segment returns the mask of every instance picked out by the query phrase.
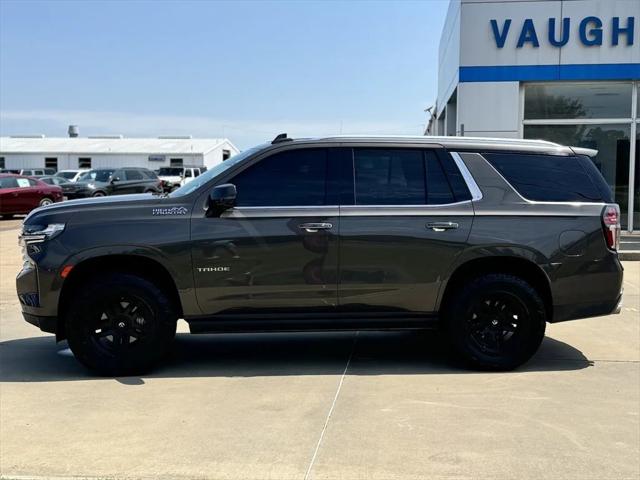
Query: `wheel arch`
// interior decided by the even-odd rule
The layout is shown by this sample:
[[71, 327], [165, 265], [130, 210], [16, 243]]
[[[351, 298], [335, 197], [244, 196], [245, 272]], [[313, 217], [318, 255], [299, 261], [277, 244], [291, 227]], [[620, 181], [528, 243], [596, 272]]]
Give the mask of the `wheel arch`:
[[150, 281], [165, 291], [175, 306], [179, 316], [183, 316], [183, 307], [178, 288], [168, 269], [158, 261], [145, 256], [130, 254], [107, 254], [88, 258], [75, 265], [63, 282], [58, 303], [58, 327], [57, 336], [59, 340], [67, 337], [64, 328], [64, 313], [73, 298], [74, 290], [90, 277], [113, 272], [132, 274]]
[[441, 294], [438, 309], [442, 309], [452, 297], [452, 295], [461, 284], [481, 275], [492, 273], [498, 273], [514, 275], [528, 282], [541, 296], [544, 302], [548, 321], [552, 321], [553, 315], [553, 299], [549, 277], [541, 267], [532, 261], [525, 258], [513, 256], [490, 256], [469, 260], [457, 266], [448, 279]]

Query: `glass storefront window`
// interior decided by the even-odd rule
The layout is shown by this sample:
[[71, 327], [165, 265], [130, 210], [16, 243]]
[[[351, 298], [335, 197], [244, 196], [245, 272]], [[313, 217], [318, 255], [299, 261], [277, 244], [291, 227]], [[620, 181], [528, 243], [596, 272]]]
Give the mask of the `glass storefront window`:
[[629, 178], [630, 130], [630, 124], [615, 125], [607, 124], [596, 125], [592, 124], [585, 124], [581, 125], [524, 125], [524, 138], [549, 140], [563, 145], [585, 147], [598, 150], [598, 155], [592, 159], [614, 192], [615, 201], [619, 204], [622, 213], [621, 217], [623, 229], [627, 226]]
[[592, 83], [571, 83], [556, 82], [547, 84], [529, 84], [525, 86], [525, 98], [524, 119], [569, 119], [592, 118], [631, 118], [632, 94], [633, 86], [631, 82], [627, 83], [596, 82]]

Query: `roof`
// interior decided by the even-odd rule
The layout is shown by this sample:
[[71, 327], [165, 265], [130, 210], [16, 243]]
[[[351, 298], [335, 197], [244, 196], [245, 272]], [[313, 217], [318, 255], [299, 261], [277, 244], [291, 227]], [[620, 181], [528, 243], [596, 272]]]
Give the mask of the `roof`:
[[227, 142], [235, 149], [228, 139], [220, 138], [205, 139], [187, 138], [116, 138], [51, 137], [39, 138], [16, 137], [0, 137], [0, 153], [49, 153], [72, 154], [166, 154], [206, 154]]
[[560, 155], [566, 155], [581, 154], [591, 156], [597, 155], [597, 150], [579, 147], [570, 147], [544, 140], [505, 138], [438, 136], [384, 136], [362, 135], [336, 135], [336, 136], [313, 138], [293, 139], [297, 142], [336, 142], [349, 143], [372, 142], [401, 144], [405, 143], [441, 146], [450, 149], [473, 149], [521, 151], [532, 153], [542, 153]]

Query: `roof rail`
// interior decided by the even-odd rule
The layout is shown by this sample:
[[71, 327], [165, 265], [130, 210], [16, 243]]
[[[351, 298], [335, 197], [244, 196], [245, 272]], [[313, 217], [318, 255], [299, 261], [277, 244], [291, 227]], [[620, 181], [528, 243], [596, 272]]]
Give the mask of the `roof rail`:
[[278, 134], [271, 143], [274, 144], [275, 144], [288, 141], [292, 141], [293, 139], [287, 137], [287, 133], [280, 133], [282, 134]]

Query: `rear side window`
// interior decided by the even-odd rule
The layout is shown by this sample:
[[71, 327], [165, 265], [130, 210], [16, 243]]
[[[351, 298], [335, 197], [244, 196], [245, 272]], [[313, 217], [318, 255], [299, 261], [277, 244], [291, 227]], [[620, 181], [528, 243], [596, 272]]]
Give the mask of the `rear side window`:
[[354, 153], [355, 181], [355, 196], [357, 205], [417, 205], [424, 204], [426, 200], [425, 177], [425, 168], [422, 151], [418, 150], [364, 149], [356, 149]]
[[434, 151], [414, 149], [401, 149], [363, 148], [354, 150], [355, 196], [357, 205], [416, 205], [453, 203], [456, 201], [449, 182], [437, 155]]
[[229, 181], [237, 187], [236, 205], [241, 206], [314, 206], [326, 204], [327, 186], [327, 151], [323, 149], [300, 149], [275, 154], [262, 160], [246, 169]]
[[491, 153], [482, 154], [497, 171], [525, 198], [532, 201], [579, 202], [598, 202], [603, 201], [602, 195], [583, 166], [583, 162], [577, 157], [525, 154]]
[[143, 176], [141, 172], [136, 170], [125, 170], [126, 179], [129, 180], [143, 180]]

